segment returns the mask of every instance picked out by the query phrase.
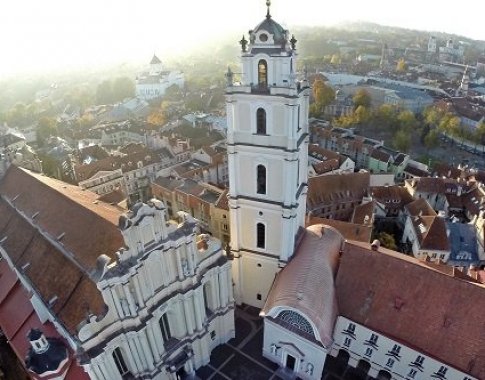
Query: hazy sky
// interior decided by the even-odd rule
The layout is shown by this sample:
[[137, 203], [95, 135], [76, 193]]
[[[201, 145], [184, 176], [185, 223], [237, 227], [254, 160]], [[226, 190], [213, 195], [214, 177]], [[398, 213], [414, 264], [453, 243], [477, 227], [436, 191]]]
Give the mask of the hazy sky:
[[[163, 61], [164, 56], [180, 53], [202, 42], [236, 32], [242, 34], [262, 20], [266, 12], [265, 0], [188, 0], [184, 1], [144, 0], [0, 0], [0, 76], [14, 72], [29, 70], [37, 71], [45, 68], [74, 67], [84, 64], [93, 65], [145, 58], [148, 62], [155, 51]], [[485, 31], [482, 20], [485, 6], [481, 1], [471, 2], [461, 10], [458, 3], [448, 7], [442, 0], [409, 0], [395, 1], [373, 0], [344, 0], [336, 1], [314, 0], [273, 0], [271, 6], [273, 18], [285, 26], [300, 25], [330, 25], [343, 21], [361, 20], [396, 26], [461, 34], [473, 38], [485, 40]]]

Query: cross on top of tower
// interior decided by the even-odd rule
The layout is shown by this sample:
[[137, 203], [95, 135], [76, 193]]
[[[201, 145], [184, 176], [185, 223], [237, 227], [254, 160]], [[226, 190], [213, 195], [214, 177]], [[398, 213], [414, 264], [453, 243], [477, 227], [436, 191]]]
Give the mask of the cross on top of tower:
[[271, 2], [272, 1], [268, 0], [266, 2], [267, 9], [267, 13], [266, 17], [267, 19], [271, 18], [270, 10]]

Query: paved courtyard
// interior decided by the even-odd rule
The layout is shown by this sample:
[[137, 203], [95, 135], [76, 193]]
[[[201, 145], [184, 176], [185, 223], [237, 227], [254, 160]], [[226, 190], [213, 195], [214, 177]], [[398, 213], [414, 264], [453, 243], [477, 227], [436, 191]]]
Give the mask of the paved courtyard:
[[[236, 309], [235, 315], [236, 337], [225, 344], [213, 350], [209, 365], [199, 368], [196, 372], [197, 377], [203, 380], [263, 380], [294, 379], [291, 375], [287, 373], [276, 364], [263, 357], [261, 351], [263, 340], [263, 321], [258, 315], [259, 309], [248, 306]], [[366, 380], [367, 376], [361, 374], [355, 369], [333, 358], [328, 358], [321, 380]]]

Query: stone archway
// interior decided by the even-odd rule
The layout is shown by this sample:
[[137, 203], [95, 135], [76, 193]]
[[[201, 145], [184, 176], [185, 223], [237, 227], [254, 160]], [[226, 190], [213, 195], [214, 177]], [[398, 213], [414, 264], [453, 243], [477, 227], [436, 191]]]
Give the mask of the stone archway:
[[367, 360], [361, 359], [358, 363], [356, 367], [356, 369], [359, 373], [363, 375], [367, 375], [371, 367], [370, 363]]
[[380, 370], [377, 375], [376, 380], [391, 380], [392, 378], [392, 374], [385, 370]]

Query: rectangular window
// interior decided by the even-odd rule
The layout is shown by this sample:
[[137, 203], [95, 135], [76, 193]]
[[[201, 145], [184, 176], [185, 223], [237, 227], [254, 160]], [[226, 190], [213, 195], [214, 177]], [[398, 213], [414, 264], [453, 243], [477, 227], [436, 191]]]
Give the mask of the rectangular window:
[[262, 223], [257, 223], [257, 233], [256, 244], [257, 248], [265, 249], [265, 225]]
[[112, 355], [116, 366], [120, 374], [120, 375], [124, 375], [128, 373], [128, 369], [123, 357], [121, 350], [118, 346], [114, 351]]
[[376, 344], [378, 339], [378, 336], [375, 334], [371, 334], [370, 340], [369, 341], [374, 344]]
[[417, 373], [418, 372], [414, 369], [411, 369], [407, 376], [409, 377], [407, 378], [414, 379]]
[[394, 345], [391, 351], [392, 354], [399, 355], [401, 347], [398, 345]]
[[442, 365], [438, 371], [438, 375], [443, 376], [445, 376], [448, 369], [446, 368], [448, 367], [443, 366]]
[[395, 362], [395, 360], [391, 358], [388, 358], [388, 360], [386, 364], [387, 367], [392, 368]]
[[167, 313], [164, 313], [160, 319], [159, 323], [162, 334], [162, 335], [164, 342], [166, 342], [171, 339], [171, 334]]
[[423, 356], [419, 355], [418, 356], [415, 361], [414, 364], [419, 365], [417, 366], [422, 366], [423, 363], [425, 358]]
[[350, 338], [346, 337], [344, 341], [344, 346], [346, 347], [350, 347], [352, 340]]
[[366, 350], [365, 354], [364, 355], [368, 357], [371, 357], [373, 352], [373, 351], [369, 346]]

